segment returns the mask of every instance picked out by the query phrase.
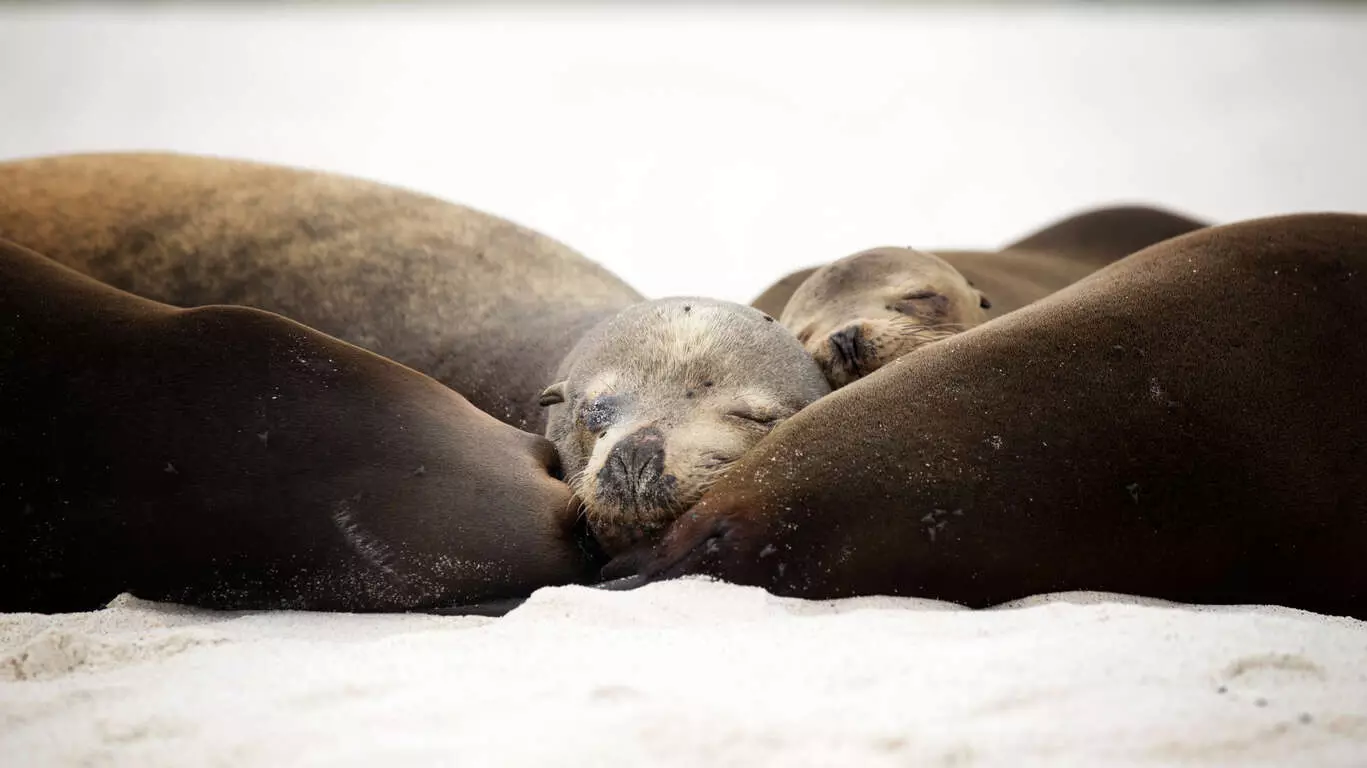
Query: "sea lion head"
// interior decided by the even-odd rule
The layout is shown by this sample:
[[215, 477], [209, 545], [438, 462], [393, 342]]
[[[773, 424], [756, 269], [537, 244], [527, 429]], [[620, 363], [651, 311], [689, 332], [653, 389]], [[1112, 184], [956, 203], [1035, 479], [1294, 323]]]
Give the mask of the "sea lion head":
[[907, 248], [883, 247], [860, 252], [820, 268], [799, 286], [783, 310], [782, 323], [792, 330], [818, 364], [833, 388], [839, 388], [928, 343], [985, 322], [991, 302], [948, 263], [937, 256]]
[[739, 304], [700, 298], [670, 298], [639, 303], [600, 323], [581, 339], [561, 366], [555, 382], [542, 393], [541, 404], [549, 408], [547, 434], [560, 453], [565, 477], [582, 501], [590, 529], [606, 551], [613, 553], [655, 536], [688, 507], [740, 457], [781, 422], [830, 391], [820, 370], [789, 330], [764, 313]]

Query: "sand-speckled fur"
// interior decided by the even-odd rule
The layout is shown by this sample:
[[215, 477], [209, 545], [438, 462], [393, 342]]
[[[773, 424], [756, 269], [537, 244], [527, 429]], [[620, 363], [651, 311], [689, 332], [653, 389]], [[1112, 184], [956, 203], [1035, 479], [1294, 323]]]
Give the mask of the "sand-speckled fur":
[[1280, 605], [1367, 620], [1367, 399], [1359, 395], [1367, 370], [1367, 216], [1307, 213], [1207, 228], [1145, 248], [1042, 300], [915, 352], [816, 403], [781, 426], [743, 458], [640, 562], [626, 557], [612, 571], [642, 566], [651, 577], [705, 574], [815, 600], [873, 594], [925, 597], [982, 607], [1037, 594], [1078, 590], [1115, 592], [1183, 602]]

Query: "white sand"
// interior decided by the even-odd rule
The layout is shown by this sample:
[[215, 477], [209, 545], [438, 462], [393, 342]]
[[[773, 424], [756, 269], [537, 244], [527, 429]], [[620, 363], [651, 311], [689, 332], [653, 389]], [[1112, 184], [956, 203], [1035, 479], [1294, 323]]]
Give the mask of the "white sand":
[[1357, 765], [1367, 764], [1367, 623], [1270, 608], [1197, 608], [1039, 599], [1032, 607], [974, 612], [931, 602], [877, 598], [818, 603], [775, 598], [755, 589], [690, 579], [619, 594], [576, 588], [546, 589], [503, 619], [198, 612], [123, 598], [104, 611], [89, 614], [0, 616], [0, 755], [19, 758], [4, 765], [505, 765], [509, 766], [706, 765]]
[[[993, 246], [1076, 207], [1117, 199], [1156, 201], [1220, 220], [1307, 209], [1367, 210], [1366, 16], [1339, 11], [1200, 13], [855, 13], [767, 8], [739, 15], [685, 8], [654, 15], [457, 14], [438, 10], [263, 13], [174, 9], [42, 11], [0, 7], [0, 157], [88, 150], [148, 148], [226, 154], [333, 169], [407, 185], [512, 217], [573, 244], [653, 296], [693, 292], [746, 301], [783, 272], [878, 244]], [[577, 765], [1367, 765], [1367, 625], [1272, 609], [1220, 610], [1050, 603], [1022, 610], [973, 613], [885, 599], [822, 605], [772, 599], [757, 591], [689, 581], [624, 594], [553, 588], [504, 619], [209, 614], [123, 599], [107, 611], [58, 617], [0, 616], [0, 766]]]

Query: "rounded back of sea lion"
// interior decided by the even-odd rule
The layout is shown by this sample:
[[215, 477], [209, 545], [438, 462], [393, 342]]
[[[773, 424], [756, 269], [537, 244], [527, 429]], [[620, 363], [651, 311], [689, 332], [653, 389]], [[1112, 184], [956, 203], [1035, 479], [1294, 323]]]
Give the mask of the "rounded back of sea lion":
[[686, 297], [655, 300], [634, 305], [593, 328], [566, 358], [544, 401], [549, 409], [547, 435], [557, 446], [566, 476], [584, 502], [589, 527], [610, 553], [654, 536], [722, 476], [733, 463], [776, 426], [830, 391], [819, 369], [790, 332], [772, 318], [750, 307], [710, 299]]
[[49, 157], [0, 164], [0, 235], [115, 287], [180, 308], [227, 303], [272, 311], [414, 368], [459, 391], [482, 410], [511, 425], [539, 434], [545, 425], [536, 396], [567, 351], [590, 326], [642, 297], [609, 272], [558, 242], [500, 218], [414, 192], [346, 176], [243, 161], [169, 154], [111, 154]]
[[1207, 227], [1210, 223], [1171, 211], [1149, 206], [1130, 205], [1095, 208], [1064, 218], [1006, 246], [1001, 250], [1056, 254], [1075, 262], [1087, 264], [1097, 269], [1157, 243]]
[[443, 385], [415, 371], [271, 313], [232, 305], [179, 310], [115, 290], [26, 249], [0, 241], [0, 457], [0, 612], [93, 610], [120, 592], [220, 609], [410, 610], [456, 602], [476, 602], [526, 595], [539, 586], [587, 580], [596, 566], [576, 540], [573, 494], [554, 476], [557, 460], [550, 442], [498, 422]]
[[780, 318], [817, 362], [833, 388], [841, 387], [922, 346], [986, 321], [990, 299], [968, 282], [964, 276], [938, 256], [906, 248], [884, 247], [866, 250], [825, 265], [806, 279], [794, 292]]
[[1367, 369], [1367, 216], [1323, 214], [1279, 217], [1205, 229], [1148, 248], [1022, 310], [922, 349], [823, 399], [782, 426], [748, 455], [666, 534], [658, 550], [624, 558], [604, 573], [609, 577], [638, 567], [657, 578], [698, 572], [809, 599], [874, 594], [918, 596], [982, 607], [1040, 593], [1093, 589], [1195, 603], [1271, 603], [1367, 619], [1367, 515], [1367, 400], [1356, 395]]
[[992, 298], [991, 317], [1001, 316], [1041, 299], [1122, 258], [1163, 241], [1207, 227], [1208, 223], [1165, 210], [1146, 206], [1119, 206], [1093, 209], [1062, 219], [995, 252], [963, 250], [935, 250], [937, 254], [953, 265], [975, 286]]

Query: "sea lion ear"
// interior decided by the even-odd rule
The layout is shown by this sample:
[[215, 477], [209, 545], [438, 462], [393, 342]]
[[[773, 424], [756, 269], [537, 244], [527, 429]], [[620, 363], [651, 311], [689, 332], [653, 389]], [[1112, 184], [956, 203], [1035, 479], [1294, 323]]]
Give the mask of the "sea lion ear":
[[983, 292], [979, 291], [978, 292], [980, 300], [980, 307], [984, 309], [990, 309], [992, 306], [992, 302]]
[[546, 407], [564, 402], [568, 381], [560, 381], [546, 388], [539, 396], [538, 403], [541, 407]]

